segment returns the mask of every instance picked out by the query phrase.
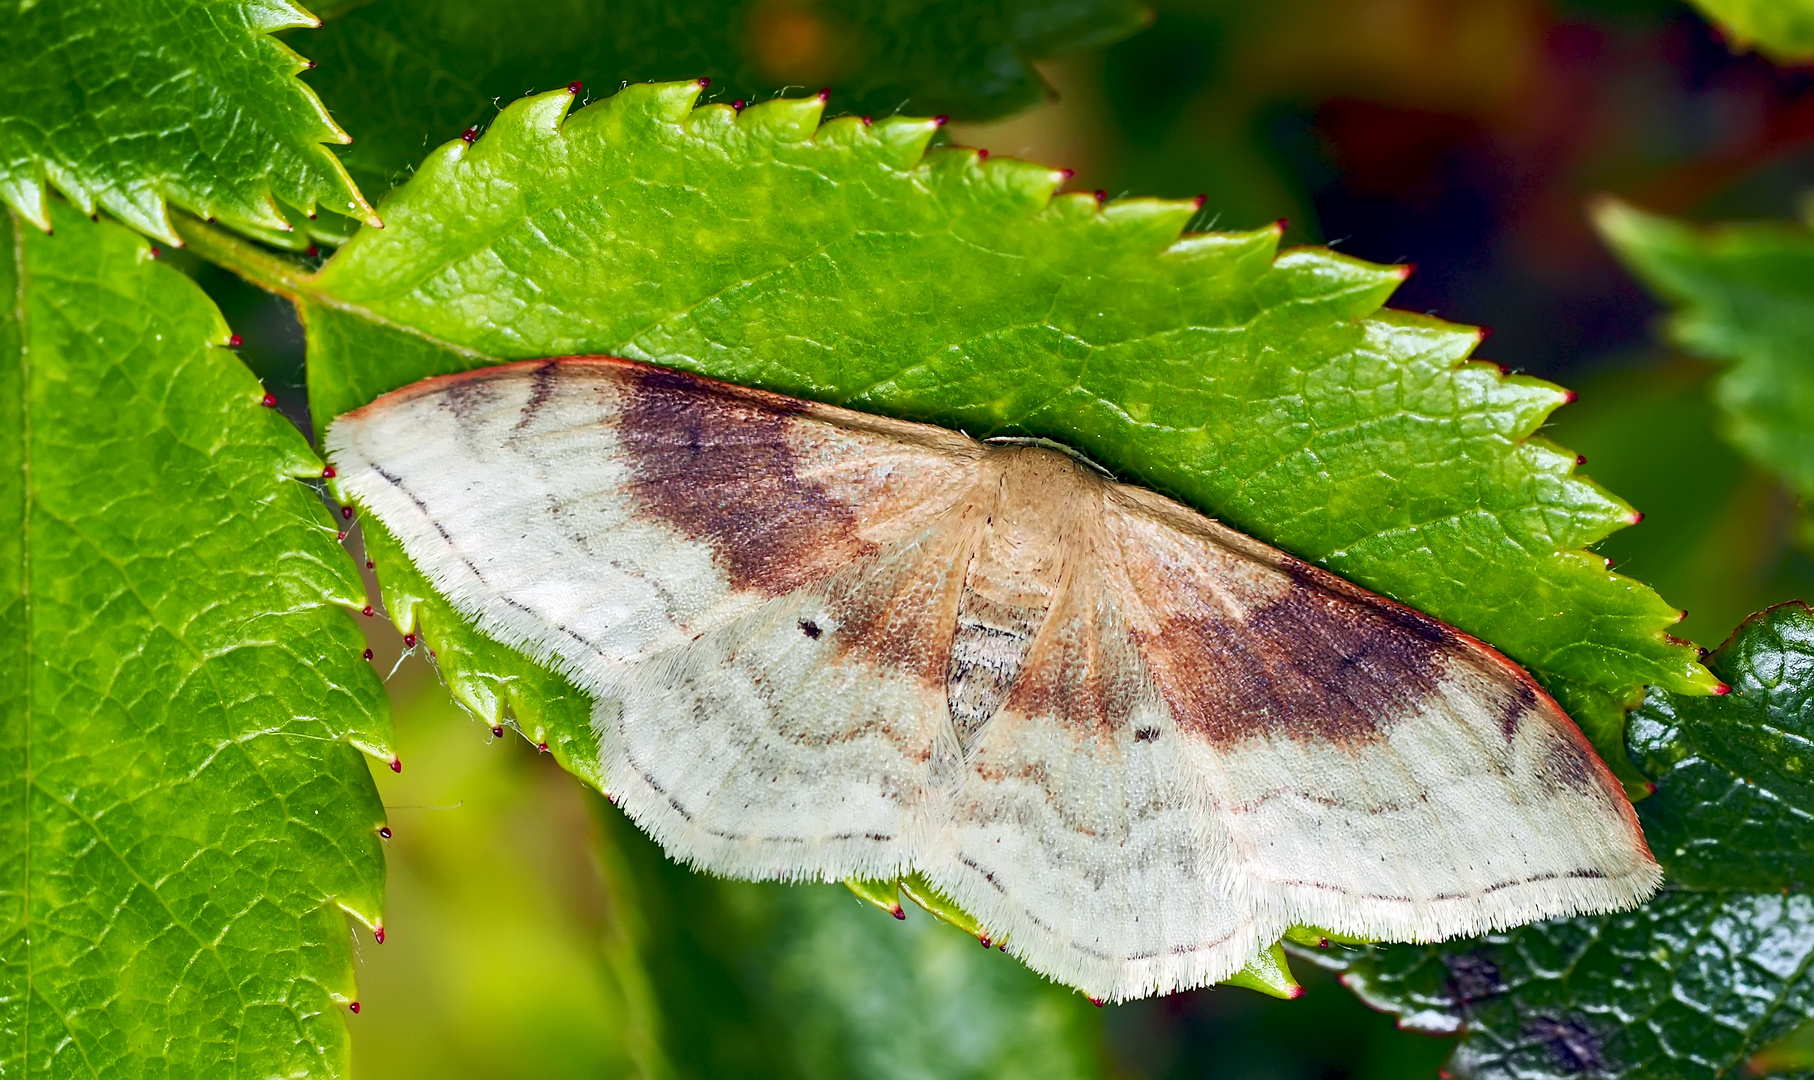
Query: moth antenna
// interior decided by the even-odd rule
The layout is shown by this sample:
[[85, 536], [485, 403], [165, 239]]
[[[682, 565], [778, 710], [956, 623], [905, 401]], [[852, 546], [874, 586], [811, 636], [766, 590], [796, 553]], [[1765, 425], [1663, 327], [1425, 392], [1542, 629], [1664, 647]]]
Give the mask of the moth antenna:
[[1080, 451], [1060, 442], [1041, 437], [1019, 436], [995, 436], [982, 440], [986, 443], [1002, 445], [1033, 446], [1056, 451], [1087, 467], [1104, 478], [1113, 480], [1116, 476], [1105, 467], [1095, 462]]

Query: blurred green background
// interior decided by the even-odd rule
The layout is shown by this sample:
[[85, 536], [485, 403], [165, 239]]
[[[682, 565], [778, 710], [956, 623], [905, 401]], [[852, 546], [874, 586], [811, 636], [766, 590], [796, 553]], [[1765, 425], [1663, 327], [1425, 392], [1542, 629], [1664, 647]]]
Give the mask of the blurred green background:
[[[1783, 598], [1814, 596], [1814, 560], [1793, 544], [1795, 501], [1721, 439], [1707, 390], [1712, 368], [1659, 345], [1657, 304], [1615, 263], [1587, 224], [1587, 200], [1608, 192], [1650, 210], [1703, 220], [1789, 217], [1814, 175], [1814, 75], [1735, 52], [1687, 6], [1659, 0], [1204, 0], [1157, 3], [1153, 24], [1127, 41], [1042, 66], [1059, 99], [999, 124], [952, 126], [953, 140], [1077, 170], [1073, 186], [1117, 194], [1208, 195], [1198, 227], [1245, 227], [1288, 217], [1287, 242], [1327, 244], [1368, 260], [1417, 264], [1393, 305], [1495, 330], [1481, 355], [1579, 391], [1544, 435], [1588, 458], [1585, 472], [1644, 511], [1646, 521], [1605, 541], [1601, 552], [1691, 613], [1676, 633], [1715, 646], [1745, 614]], [[379, 773], [392, 824], [385, 945], [361, 935], [355, 1064], [361, 1077], [1206, 1077], [1252, 1080], [1433, 1078], [1449, 1049], [1445, 1040], [1397, 1031], [1320, 972], [1299, 971], [1310, 993], [1294, 1003], [1224, 988], [1099, 1009], [917, 911], [899, 923], [835, 886], [748, 885], [701, 878], [669, 863], [613, 809], [512, 734], [500, 740], [449, 702], [428, 659], [374, 619], [368, 625], [397, 710], [405, 774]], [[302, 339], [287, 305], [203, 264], [191, 267], [246, 339], [242, 354], [302, 424]]]

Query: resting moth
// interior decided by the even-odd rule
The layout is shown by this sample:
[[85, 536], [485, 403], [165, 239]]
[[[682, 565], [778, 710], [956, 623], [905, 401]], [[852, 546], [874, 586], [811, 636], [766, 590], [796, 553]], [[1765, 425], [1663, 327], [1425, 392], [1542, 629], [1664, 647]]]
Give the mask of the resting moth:
[[342, 487], [390, 530], [435, 586], [483, 631], [563, 671], [591, 694], [603, 773], [617, 802], [674, 857], [734, 877], [838, 880], [920, 874], [1040, 972], [1110, 1001], [1184, 989], [1226, 979], [1297, 923], [1363, 938], [1428, 941], [1552, 917], [1633, 907], [1656, 890], [1660, 874], [1620, 787], [1558, 705], [1514, 663], [1467, 635], [1045, 446], [982, 443], [954, 431], [856, 413], [627, 361], [582, 356], [505, 365], [407, 386], [335, 421], [326, 442]]

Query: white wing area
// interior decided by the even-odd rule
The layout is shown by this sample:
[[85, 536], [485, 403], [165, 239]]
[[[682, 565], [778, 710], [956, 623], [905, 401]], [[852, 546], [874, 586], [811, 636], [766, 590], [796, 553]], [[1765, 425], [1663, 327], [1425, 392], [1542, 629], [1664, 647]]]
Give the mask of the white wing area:
[[387, 527], [437, 589], [484, 632], [562, 670], [592, 695], [604, 777], [621, 806], [677, 859], [746, 878], [876, 878], [919, 870], [1036, 970], [1113, 1001], [1226, 979], [1294, 923], [1378, 938], [1432, 940], [1554, 916], [1631, 907], [1655, 890], [1658, 876], [1628, 803], [1573, 724], [1523, 672], [1476, 641], [1150, 494], [1110, 483], [1052, 451], [984, 446], [953, 432], [855, 414], [619, 360], [579, 358], [508, 365], [407, 387], [335, 422], [325, 440], [342, 489]]

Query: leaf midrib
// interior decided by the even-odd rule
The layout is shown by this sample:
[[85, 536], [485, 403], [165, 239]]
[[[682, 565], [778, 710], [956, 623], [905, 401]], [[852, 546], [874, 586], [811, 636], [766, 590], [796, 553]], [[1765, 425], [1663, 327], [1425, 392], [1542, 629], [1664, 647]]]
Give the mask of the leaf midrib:
[[36, 787], [33, 763], [33, 705], [34, 667], [32, 654], [33, 632], [33, 611], [30, 588], [32, 515], [32, 462], [29, 336], [26, 328], [24, 240], [20, 216], [10, 209], [6, 211], [12, 239], [15, 282], [12, 313], [19, 331], [21, 476], [21, 507], [20, 592], [21, 608], [20, 647], [23, 661], [21, 675], [21, 718], [24, 765], [21, 789], [24, 849], [21, 888], [21, 933], [25, 949], [25, 1000], [21, 1039], [21, 1068], [31, 1061], [32, 1005], [36, 997], [32, 923], [32, 793]]

